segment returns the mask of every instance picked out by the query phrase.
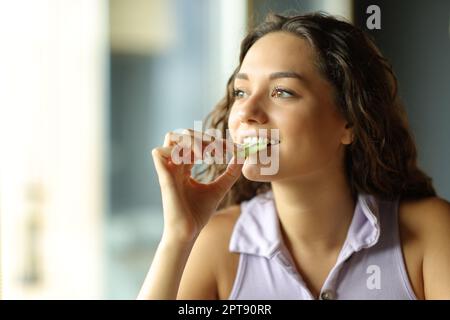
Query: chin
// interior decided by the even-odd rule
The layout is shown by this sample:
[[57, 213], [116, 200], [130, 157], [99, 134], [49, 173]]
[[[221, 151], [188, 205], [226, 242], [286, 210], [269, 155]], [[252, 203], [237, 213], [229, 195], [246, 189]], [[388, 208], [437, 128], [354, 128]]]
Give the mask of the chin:
[[242, 173], [247, 180], [258, 182], [270, 182], [276, 180], [278, 172], [278, 168], [270, 167], [270, 165], [252, 164], [245, 163], [242, 169]]

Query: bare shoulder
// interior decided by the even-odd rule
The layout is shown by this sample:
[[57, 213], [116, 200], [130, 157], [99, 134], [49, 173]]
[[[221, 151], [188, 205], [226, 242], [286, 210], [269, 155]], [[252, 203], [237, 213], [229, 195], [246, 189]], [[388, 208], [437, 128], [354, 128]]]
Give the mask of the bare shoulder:
[[405, 227], [416, 233], [417, 236], [428, 237], [432, 235], [433, 231], [439, 231], [434, 229], [450, 231], [450, 203], [442, 198], [436, 197], [429, 197], [424, 199], [412, 200], [405, 200], [400, 203], [399, 214], [400, 224]]
[[208, 225], [207, 233], [210, 240], [207, 245], [210, 246], [210, 250], [215, 252], [216, 265], [214, 266], [217, 284], [217, 299], [227, 299], [230, 295], [237, 271], [239, 259], [239, 253], [234, 253], [229, 251], [229, 245], [232, 233], [237, 220], [239, 217], [241, 212], [239, 204], [238, 206], [233, 206], [217, 212]]
[[237, 260], [236, 254], [229, 252], [228, 247], [232, 232], [235, 224], [240, 214], [240, 205], [231, 206], [216, 212], [211, 218], [198, 237], [191, 252], [183, 274], [177, 299], [221, 299], [227, 288], [226, 282]]
[[240, 205], [234, 205], [218, 211], [212, 216], [209, 222], [205, 228], [204, 232], [208, 233], [212, 233], [212, 236], [217, 236], [218, 234], [222, 236], [226, 236], [231, 235], [232, 230], [240, 214]]
[[429, 299], [450, 298], [450, 277], [447, 271], [450, 267], [450, 203], [442, 198], [436, 197], [429, 197], [424, 199], [401, 201], [399, 209], [399, 223], [402, 241], [402, 246], [409, 275], [414, 288], [418, 296], [422, 298]]
[[234, 226], [240, 214], [240, 205], [235, 206], [231, 206], [216, 212], [211, 218], [207, 224], [202, 231], [197, 241], [202, 245], [202, 247], [212, 252], [224, 252], [217, 249], [228, 249], [228, 246]]

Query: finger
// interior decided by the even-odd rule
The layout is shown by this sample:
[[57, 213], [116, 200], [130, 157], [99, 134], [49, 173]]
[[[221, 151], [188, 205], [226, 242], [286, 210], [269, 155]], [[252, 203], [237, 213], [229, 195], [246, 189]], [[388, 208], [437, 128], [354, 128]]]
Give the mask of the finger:
[[185, 129], [185, 134], [187, 134], [198, 139], [198, 140], [202, 140], [206, 142], [206, 143], [211, 142], [217, 139], [218, 139], [218, 137], [211, 135], [208, 134], [204, 132], [198, 131], [196, 131], [192, 129]]
[[165, 137], [163, 145], [167, 147], [173, 147], [174, 149], [171, 157], [180, 157], [180, 151], [183, 155], [184, 163], [186, 164], [190, 164], [194, 163], [197, 159], [202, 159], [202, 144], [201, 140], [195, 138], [189, 134], [182, 134], [175, 132], [168, 132]]
[[170, 157], [172, 148], [170, 147], [156, 147], [158, 148], [154, 148], [152, 151], [156, 149], [156, 150], [159, 154], [159, 155], [168, 160], [170, 160]]
[[190, 129], [184, 129], [184, 133], [176, 132], [170, 132], [166, 134], [164, 146], [173, 146], [177, 145], [187, 149], [193, 149], [193, 156], [192, 161], [213, 157], [220, 163], [227, 162], [227, 155], [235, 155], [237, 151], [237, 146], [231, 141]]
[[175, 136], [174, 136], [172, 132], [167, 132], [165, 136], [163, 146], [166, 147], [170, 147], [176, 144], [177, 141]]
[[216, 137], [212, 135], [207, 134], [203, 132], [196, 131], [191, 129], [184, 129], [184, 133], [176, 132], [171, 132], [171, 136], [175, 141], [179, 141], [185, 137], [189, 137], [189, 140], [190, 138], [193, 146], [196, 142], [197, 143], [203, 147], [205, 147], [211, 143], [220, 140], [224, 140], [219, 137]]
[[167, 147], [160, 147], [158, 148], [154, 148], [151, 153], [157, 173], [160, 184], [163, 185], [173, 184], [174, 180], [169, 170], [170, 166], [169, 163], [171, 150]]
[[225, 171], [211, 183], [211, 187], [219, 189], [223, 194], [229, 191], [233, 185], [238, 179], [240, 177], [243, 164], [238, 163], [233, 156]]

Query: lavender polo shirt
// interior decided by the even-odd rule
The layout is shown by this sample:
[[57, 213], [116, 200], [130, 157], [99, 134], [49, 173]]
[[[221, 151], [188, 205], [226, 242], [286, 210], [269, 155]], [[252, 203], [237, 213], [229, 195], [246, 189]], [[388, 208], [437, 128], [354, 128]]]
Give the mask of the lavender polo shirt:
[[[400, 242], [398, 222], [398, 201], [382, 201], [371, 195], [359, 194], [351, 224], [336, 263], [328, 275], [319, 294], [319, 299], [416, 299], [407, 275]], [[291, 255], [285, 246], [280, 233], [279, 222], [272, 190], [241, 203], [241, 213], [234, 227], [229, 246], [229, 250], [240, 254], [238, 269], [229, 299], [315, 299], [297, 271]]]

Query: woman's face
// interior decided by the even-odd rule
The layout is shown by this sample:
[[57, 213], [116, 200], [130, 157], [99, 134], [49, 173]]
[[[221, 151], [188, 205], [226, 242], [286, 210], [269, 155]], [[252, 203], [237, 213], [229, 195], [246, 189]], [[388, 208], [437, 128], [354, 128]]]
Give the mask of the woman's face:
[[231, 109], [228, 123], [231, 136], [235, 142], [242, 143], [249, 130], [266, 129], [270, 136], [271, 129], [279, 129], [279, 144], [268, 148], [268, 156], [274, 158], [276, 148], [279, 148], [279, 159], [271, 159], [280, 163], [278, 173], [271, 175], [262, 175], [260, 168], [270, 166], [257, 163], [250, 164], [246, 159], [242, 172], [247, 179], [255, 181], [272, 181], [303, 176], [320, 171], [325, 171], [331, 168], [342, 168], [344, 145], [351, 142], [351, 129], [347, 129], [345, 120], [339, 113], [333, 99], [333, 88], [323, 77], [314, 65], [315, 53], [306, 40], [285, 32], [277, 32], [266, 35], [254, 43], [247, 53], [234, 83], [235, 101]]

